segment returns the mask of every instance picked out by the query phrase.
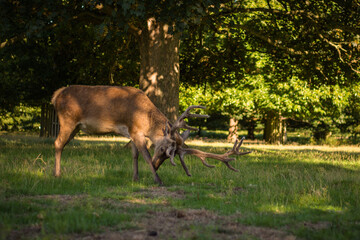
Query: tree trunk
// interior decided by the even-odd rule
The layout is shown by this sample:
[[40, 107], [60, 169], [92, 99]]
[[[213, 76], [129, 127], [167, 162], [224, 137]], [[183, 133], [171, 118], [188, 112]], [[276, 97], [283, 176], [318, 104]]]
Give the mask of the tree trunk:
[[256, 120], [252, 119], [250, 119], [247, 124], [247, 132], [248, 130], [247, 138], [251, 140], [255, 140], [255, 129], [257, 124]]
[[325, 140], [330, 134], [331, 136], [330, 127], [327, 123], [321, 122], [318, 126], [313, 129], [313, 135], [316, 141]]
[[282, 119], [281, 122], [281, 144], [285, 144], [287, 141], [287, 124], [285, 119]]
[[264, 134], [264, 140], [268, 143], [284, 144], [287, 140], [286, 123], [284, 119], [282, 118], [281, 113], [280, 113], [273, 111], [269, 111], [266, 115], [265, 125]]
[[142, 30], [140, 37], [140, 55], [141, 59], [140, 74], [140, 87], [149, 97], [152, 101], [166, 116], [171, 121], [175, 121], [179, 108], [179, 58], [179, 52], [180, 38], [179, 34], [172, 35], [168, 31], [169, 25], [157, 22], [153, 17], [147, 20], [147, 27]]
[[232, 117], [231, 119], [230, 117], [229, 130], [229, 134], [227, 138], [228, 141], [231, 142], [235, 142], [238, 137], [237, 130], [238, 132], [238, 122], [240, 122], [236, 119]]

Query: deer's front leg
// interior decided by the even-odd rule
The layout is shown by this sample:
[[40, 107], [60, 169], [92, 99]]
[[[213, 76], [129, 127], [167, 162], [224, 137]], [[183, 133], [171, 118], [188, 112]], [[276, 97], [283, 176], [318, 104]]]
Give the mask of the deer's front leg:
[[135, 145], [135, 146], [142, 155], [145, 160], [149, 165], [152, 172], [154, 176], [154, 180], [156, 184], [162, 185], [163, 184], [156, 171], [153, 165], [151, 156], [147, 148], [146, 144], [146, 140], [144, 136], [140, 136], [138, 135], [134, 137], [132, 139]]
[[138, 171], [138, 160], [139, 152], [134, 142], [132, 140], [131, 145], [132, 150], [133, 166], [133, 179], [134, 181], [138, 181], [139, 180]]

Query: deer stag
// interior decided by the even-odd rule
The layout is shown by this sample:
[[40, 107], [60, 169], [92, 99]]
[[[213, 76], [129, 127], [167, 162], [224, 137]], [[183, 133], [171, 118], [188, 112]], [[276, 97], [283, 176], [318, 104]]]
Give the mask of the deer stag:
[[[208, 167], [214, 167], [206, 163], [205, 158], [211, 158], [219, 160], [226, 164], [226, 166], [232, 170], [237, 171], [228, 163], [235, 158], [229, 158], [230, 155], [243, 155], [251, 152], [239, 152], [243, 138], [238, 145], [237, 141], [232, 150], [222, 155], [203, 152], [195, 149], [187, 148], [184, 142], [189, 135], [190, 130], [196, 130], [186, 124], [184, 120], [190, 117], [207, 118], [207, 115], [191, 114], [189, 111], [195, 108], [205, 108], [201, 106], [190, 106], [178, 119], [173, 125], [169, 121], [141, 90], [130, 87], [98, 86], [86, 86], [74, 85], [67, 87], [61, 88], [56, 91], [53, 96], [52, 101], [58, 116], [60, 124], [60, 130], [55, 142], [55, 176], [60, 176], [60, 164], [62, 151], [65, 146], [76, 134], [80, 130], [90, 134], [94, 134], [98, 135], [111, 133], [121, 135], [131, 139], [132, 154], [133, 162], [133, 179], [138, 181], [138, 157], [140, 152], [145, 160], [149, 165], [154, 177], [155, 183], [163, 184], [156, 171], [166, 159], [170, 158], [171, 163], [175, 165], [174, 159], [175, 155], [179, 155], [180, 161], [187, 175], [191, 176], [184, 161], [184, 155], [189, 154], [199, 157], [204, 165]], [[155, 146], [153, 157], [151, 157], [146, 145], [146, 138], [149, 138]], [[178, 131], [180, 128], [189, 129], [180, 135]]]

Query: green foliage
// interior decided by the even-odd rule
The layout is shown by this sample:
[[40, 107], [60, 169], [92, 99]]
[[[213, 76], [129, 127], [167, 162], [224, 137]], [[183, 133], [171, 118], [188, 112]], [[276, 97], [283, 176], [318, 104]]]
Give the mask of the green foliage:
[[359, 45], [359, 5], [354, 1], [258, 1], [138, 1], [132, 0], [120, 1], [108, 0], [101, 3], [94, 1], [17, 1], [5, 0], [0, 3], [0, 33], [1, 37], [0, 60], [0, 109], [10, 111], [20, 104], [35, 105], [49, 100], [54, 90], [62, 86], [73, 84], [138, 85], [140, 62], [137, 36], [145, 28], [147, 19], [153, 18], [160, 22], [169, 24], [171, 33], [183, 33], [180, 51], [182, 91], [192, 88], [182, 101], [182, 108], [191, 103], [207, 105], [210, 113], [239, 119], [244, 126], [252, 126], [264, 120], [271, 112], [286, 118], [305, 122], [313, 128], [315, 138], [320, 138], [336, 128], [343, 132], [352, 131], [356, 136], [359, 125]]
[[183, 2], [173, 1], [118, 1], [108, 0], [102, 3], [87, 0], [83, 1], [25, 1], [17, 2], [6, 0], [0, 3], [0, 17], [5, 20], [0, 23], [1, 46], [0, 51], [0, 65], [2, 90], [0, 92], [0, 108], [10, 110], [19, 103], [36, 104], [49, 100], [54, 90], [65, 85], [74, 84], [138, 85], [139, 73], [139, 53], [137, 40], [139, 32], [147, 26], [147, 19], [154, 18], [160, 22], [170, 24], [170, 33], [180, 32], [188, 28], [189, 24], [199, 23], [204, 16], [218, 10], [220, 1], [187, 1]]
[[[219, 112], [223, 115], [241, 120], [244, 126], [253, 119], [262, 119], [269, 112], [278, 112], [283, 117], [305, 122], [313, 128], [315, 140], [325, 139], [331, 131], [335, 130], [350, 121], [349, 120], [346, 113], [346, 109], [350, 110], [349, 99], [351, 95], [349, 88], [341, 87], [337, 85], [333, 86], [323, 86], [316, 88], [311, 88], [303, 81], [294, 77], [285, 82], [273, 81], [271, 84], [268, 79], [264, 79], [261, 75], [245, 75], [244, 79], [238, 82], [237, 87], [224, 87], [218, 90], [209, 85], [194, 87], [188, 86], [184, 84], [180, 89], [180, 103], [181, 109], [186, 109], [187, 106], [200, 104], [207, 106], [207, 114], [214, 114]], [[354, 113], [357, 111], [353, 108]], [[356, 103], [353, 107], [357, 106]]]
[[346, 130], [350, 130], [355, 136], [360, 133], [360, 85], [359, 83], [355, 85], [348, 91], [349, 98], [348, 96], [348, 105], [346, 105], [344, 112], [346, 113], [342, 116], [341, 116], [345, 121], [345, 123], [341, 122], [339, 127], [344, 133]]
[[40, 107], [30, 107], [22, 104], [16, 107], [11, 111], [7, 111], [5, 110], [0, 112], [0, 131], [22, 131], [20, 132], [29, 131], [37, 131], [40, 127]]
[[[358, 25], [354, 19], [359, 19], [358, 5], [351, 3], [345, 4], [332, 1], [319, 4], [312, 2], [302, 3], [294, 1], [281, 2], [275, 1], [243, 1], [224, 4], [219, 14], [209, 15], [213, 21], [209, 25], [203, 24], [184, 35], [184, 45], [181, 50], [181, 59], [185, 66], [181, 70], [181, 79], [189, 90], [188, 85], [194, 86], [202, 92], [208, 92], [206, 103], [214, 106], [223, 114], [240, 119], [244, 126], [251, 124], [255, 119], [260, 120], [275, 112], [282, 117], [305, 122], [313, 128], [315, 138], [319, 140], [338, 127], [343, 132], [350, 130], [348, 112], [355, 112], [349, 108], [349, 95], [359, 78], [358, 54]], [[344, 12], [355, 17], [351, 21]], [[329, 19], [337, 19], [330, 24]], [[352, 128], [359, 124], [353, 123]]]

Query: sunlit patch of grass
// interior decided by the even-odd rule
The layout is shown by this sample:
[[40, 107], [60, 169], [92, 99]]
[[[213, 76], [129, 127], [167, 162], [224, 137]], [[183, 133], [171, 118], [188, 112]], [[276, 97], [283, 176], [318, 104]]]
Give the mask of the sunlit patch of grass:
[[[263, 149], [269, 150], [284, 151], [288, 150], [295, 151], [311, 151], [326, 152], [339, 153], [343, 152], [352, 153], [360, 153], [360, 148], [357, 146], [345, 145], [347, 146], [336, 146], [316, 145], [276, 145], [262, 144], [258, 144], [254, 145], [250, 144], [253, 149], [265, 150]], [[246, 144], [246, 139], [245, 142]]]

